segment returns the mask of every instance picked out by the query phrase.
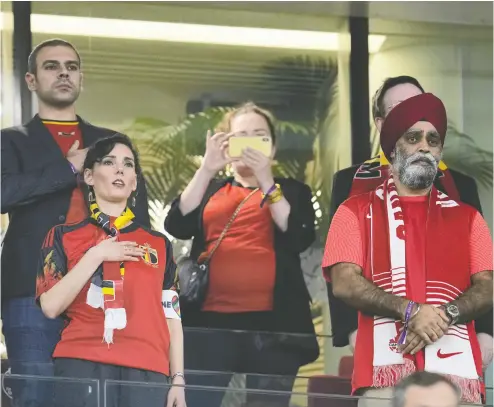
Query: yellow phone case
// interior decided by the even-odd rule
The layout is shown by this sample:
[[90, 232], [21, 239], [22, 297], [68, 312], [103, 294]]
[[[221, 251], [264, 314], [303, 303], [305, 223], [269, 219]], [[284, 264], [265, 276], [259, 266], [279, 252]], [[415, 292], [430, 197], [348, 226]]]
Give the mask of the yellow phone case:
[[229, 139], [229, 147], [228, 152], [229, 156], [233, 158], [237, 158], [241, 156], [244, 149], [248, 147], [259, 151], [269, 158], [272, 150], [272, 143], [270, 137], [258, 136], [234, 136]]

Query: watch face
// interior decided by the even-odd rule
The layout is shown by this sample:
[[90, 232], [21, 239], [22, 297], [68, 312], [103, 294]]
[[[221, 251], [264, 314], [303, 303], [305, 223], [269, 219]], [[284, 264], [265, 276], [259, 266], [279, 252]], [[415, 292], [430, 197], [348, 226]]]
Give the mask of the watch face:
[[458, 317], [459, 315], [459, 310], [457, 306], [453, 305], [449, 305], [447, 308], [448, 313], [452, 316], [454, 317]]

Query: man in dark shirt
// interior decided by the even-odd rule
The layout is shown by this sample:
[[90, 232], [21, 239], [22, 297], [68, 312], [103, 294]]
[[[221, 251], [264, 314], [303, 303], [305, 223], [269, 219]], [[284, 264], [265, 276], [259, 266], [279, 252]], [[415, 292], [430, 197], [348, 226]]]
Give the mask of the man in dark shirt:
[[[370, 191], [378, 187], [384, 180], [387, 175], [388, 162], [381, 153], [380, 156], [363, 163], [341, 170], [334, 175], [330, 214], [331, 219], [340, 205], [351, 196]], [[374, 95], [372, 103], [372, 111], [376, 128], [380, 131], [385, 118], [391, 109], [401, 102], [409, 98], [425, 92], [417, 79], [409, 76], [399, 76], [386, 79], [383, 84]], [[331, 283], [327, 283], [329, 303], [333, 334], [333, 346], [338, 347], [349, 345], [353, 352], [357, 325], [357, 311], [333, 295]], [[437, 188], [450, 196], [474, 207], [481, 213], [481, 207], [476, 184], [474, 179], [447, 167], [443, 162], [441, 162], [435, 184]], [[482, 353], [484, 371], [492, 360], [493, 338], [493, 316], [492, 311], [476, 320], [476, 329]]]
[[[1, 130], [1, 212], [9, 214], [9, 226], [5, 237], [1, 257], [2, 289], [2, 328], [6, 343], [11, 372], [17, 374], [51, 376], [53, 372], [51, 355], [60, 335], [63, 324], [62, 319], [47, 319], [35, 303], [35, 286], [37, 263], [43, 240], [50, 229], [57, 224], [78, 222], [87, 217], [87, 188], [78, 181], [88, 147], [98, 139], [112, 135], [115, 131], [93, 126], [76, 115], [75, 103], [81, 93], [82, 77], [80, 56], [73, 45], [61, 39], [52, 39], [39, 44], [29, 56], [26, 80], [28, 88], [37, 95], [39, 112], [31, 121], [22, 126]], [[22, 389], [13, 385], [17, 406], [51, 406], [48, 387], [32, 380], [24, 380]], [[129, 205], [135, 204], [134, 212], [141, 225], [150, 226], [145, 183], [140, 178], [136, 196], [132, 197]]]

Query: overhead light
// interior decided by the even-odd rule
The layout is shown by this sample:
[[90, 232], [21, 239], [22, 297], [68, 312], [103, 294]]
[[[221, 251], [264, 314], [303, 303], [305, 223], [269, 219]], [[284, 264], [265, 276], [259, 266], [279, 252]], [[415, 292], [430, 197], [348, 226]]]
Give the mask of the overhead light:
[[[330, 32], [262, 28], [162, 22], [84, 17], [38, 14], [31, 14], [31, 29], [33, 33], [44, 34], [143, 40], [151, 40], [184, 43], [206, 44], [297, 49], [328, 51], [339, 51], [341, 34]], [[369, 53], [378, 52], [386, 38], [382, 35], [369, 35]], [[4, 14], [0, 22], [3, 29]]]

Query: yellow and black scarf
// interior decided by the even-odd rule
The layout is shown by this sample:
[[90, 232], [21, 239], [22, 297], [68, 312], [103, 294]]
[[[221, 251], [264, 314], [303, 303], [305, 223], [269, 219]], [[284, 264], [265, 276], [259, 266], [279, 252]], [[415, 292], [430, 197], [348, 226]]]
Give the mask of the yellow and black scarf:
[[[104, 335], [104, 341], [109, 344], [113, 342], [113, 333], [114, 329], [124, 329], [127, 323], [123, 292], [123, 288], [125, 272], [125, 266], [124, 262], [119, 263], [115, 262], [103, 262], [94, 274], [91, 281], [87, 296], [87, 304], [94, 308], [102, 308], [105, 312]], [[90, 202], [90, 217], [94, 224], [100, 227], [107, 233], [108, 237], [112, 237], [119, 236], [119, 230], [135, 217], [132, 212], [128, 207], [112, 224], [110, 216], [101, 212], [96, 202]]]

